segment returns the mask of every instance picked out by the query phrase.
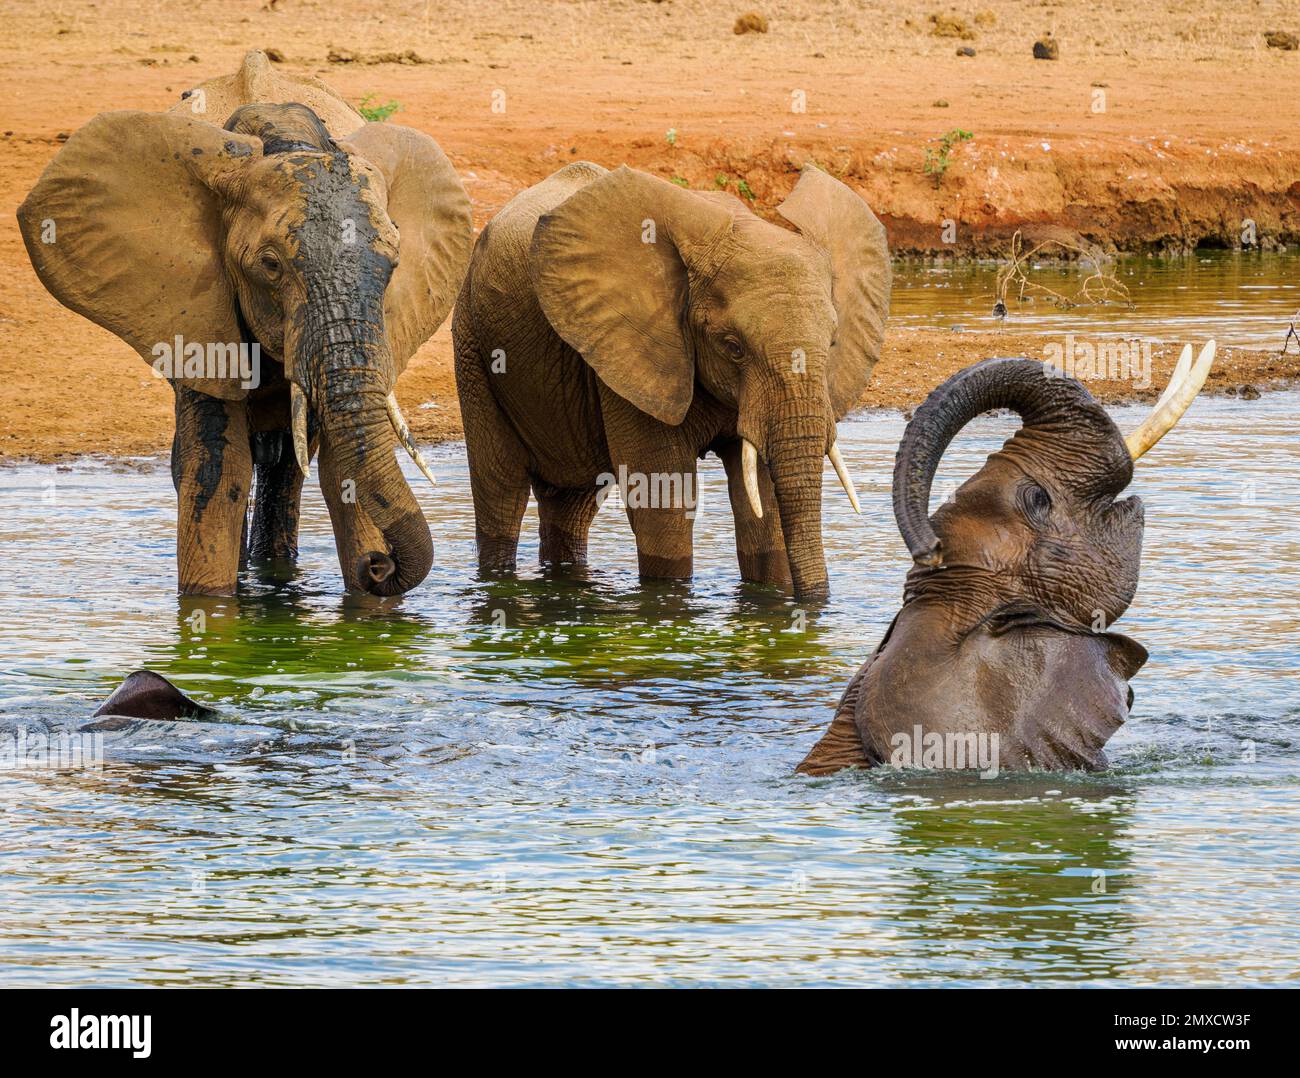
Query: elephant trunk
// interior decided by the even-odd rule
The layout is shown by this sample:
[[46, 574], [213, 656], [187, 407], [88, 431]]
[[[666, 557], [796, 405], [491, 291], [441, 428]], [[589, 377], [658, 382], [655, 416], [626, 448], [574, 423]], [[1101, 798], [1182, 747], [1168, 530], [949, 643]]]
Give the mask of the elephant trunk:
[[896, 458], [893, 483], [893, 508], [899, 529], [916, 564], [933, 567], [943, 564], [942, 548], [929, 519], [928, 507], [933, 479], [946, 447], [965, 425], [984, 412], [1005, 408], [1019, 413], [1025, 425], [1015, 437], [1044, 438], [1056, 460], [1069, 458], [1079, 491], [1085, 495], [1113, 495], [1130, 481], [1133, 467], [1117, 428], [1084, 387], [1074, 379], [1061, 376], [1040, 362], [1024, 359], [993, 358], [963, 370], [938, 387], [915, 412], [904, 433]]
[[822, 536], [821, 511], [821, 492], [824, 460], [827, 453], [828, 411], [824, 402], [810, 400], [798, 402], [778, 413], [767, 426], [765, 457], [771, 475], [785, 542], [795, 597], [802, 601], [817, 601], [827, 598], [829, 591]]
[[417, 586], [427, 575], [433, 563], [433, 539], [420, 507], [404, 477], [395, 455], [398, 444], [387, 404], [390, 360], [382, 333], [340, 334], [337, 326], [315, 353], [312, 405], [333, 454], [341, 482], [349, 484], [355, 503], [382, 533], [387, 549], [361, 552], [354, 565], [355, 580], [368, 592], [383, 596], [401, 594]]

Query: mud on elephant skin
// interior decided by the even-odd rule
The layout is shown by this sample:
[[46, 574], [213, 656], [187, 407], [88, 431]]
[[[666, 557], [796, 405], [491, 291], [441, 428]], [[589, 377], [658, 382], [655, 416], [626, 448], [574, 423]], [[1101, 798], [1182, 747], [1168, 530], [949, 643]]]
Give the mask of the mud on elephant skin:
[[691, 191], [626, 167], [612, 171], [580, 161], [513, 198], [480, 234], [453, 320], [457, 379], [471, 471], [480, 569], [512, 571], [530, 488], [538, 502], [542, 564], [586, 563], [589, 525], [614, 482], [621, 484], [643, 579], [686, 579], [691, 573], [696, 459], [714, 451], [725, 465], [742, 578], [791, 587], [800, 599], [820, 599], [828, 592], [820, 526], [823, 464], [829, 455], [855, 506], [857, 501], [835, 442], [836, 422], [856, 403], [878, 357], [888, 309], [890, 269], [883, 228], [860, 197], [824, 172], [807, 168], [779, 211], [793, 229], [763, 221], [730, 194]]
[[472, 237], [469, 201], [449, 161], [430, 137], [396, 125], [367, 123], [321, 84], [273, 74], [262, 53], [251, 53], [238, 74], [199, 86], [169, 113], [111, 112], [95, 117], [69, 139], [18, 211], [21, 230], [38, 277], [60, 302], [121, 337], [172, 383], [177, 405], [171, 469], [178, 497], [177, 558], [181, 593], [232, 594], [244, 558], [295, 559], [301, 484], [315, 450], [346, 588], [380, 594], [399, 594], [419, 584], [433, 563], [432, 537], [394, 456], [399, 444], [418, 457], [392, 390], [408, 359], [447, 316], [468, 260]]
[[[989, 770], [1106, 768], [1105, 744], [1127, 717], [1134, 698], [1128, 683], [1148, 659], [1141, 644], [1106, 629], [1128, 609], [1137, 588], [1144, 520], [1141, 500], [1118, 497], [1132, 479], [1134, 462], [1177, 422], [1207, 377], [1215, 350], [1212, 342], [1193, 366], [1189, 345], [1153, 414], [1126, 439], [1083, 385], [1032, 359], [992, 359], [965, 369], [936, 389], [908, 423], [895, 462], [893, 500], [896, 520], [913, 559], [901, 608], [875, 651], [848, 684], [828, 730], [796, 770], [816, 776], [855, 766], [976, 767]], [[930, 517], [927, 511], [933, 479], [944, 450], [960, 430], [981, 413], [1005, 407], [1020, 414], [1024, 426]]]

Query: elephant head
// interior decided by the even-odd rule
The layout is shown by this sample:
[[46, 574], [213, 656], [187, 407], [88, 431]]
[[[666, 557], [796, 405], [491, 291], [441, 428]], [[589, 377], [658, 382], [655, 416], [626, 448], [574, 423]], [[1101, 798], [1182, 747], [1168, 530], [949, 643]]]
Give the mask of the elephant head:
[[393, 455], [400, 439], [413, 449], [391, 392], [411, 355], [446, 317], [467, 264], [471, 238], [469, 201], [450, 163], [431, 138], [390, 124], [365, 124], [337, 142], [312, 110], [301, 104], [260, 104], [238, 108], [223, 128], [180, 113], [114, 112], [98, 115], [70, 138], [19, 210], [20, 226], [38, 276], [60, 302], [115, 333], [179, 387], [237, 401], [252, 389], [246, 376], [213, 361], [230, 344], [256, 342], [263, 355], [281, 364], [291, 390], [282, 404], [302, 470], [309, 463], [309, 438], [327, 442], [344, 480], [354, 483], [355, 503], [382, 534], [386, 550], [339, 551], [360, 585], [377, 594], [401, 593], [421, 582], [433, 562], [430, 531]]
[[888, 306], [891, 274], [884, 230], [862, 198], [825, 173], [809, 167], [779, 211], [798, 232], [763, 221], [729, 194], [692, 192], [624, 166], [600, 177], [540, 218], [530, 246], [530, 271], [544, 313], [556, 332], [580, 354], [609, 389], [665, 425], [680, 425], [701, 391], [735, 414], [735, 435], [742, 439], [746, 489], [754, 512], [762, 517], [756, 463], [761, 457], [772, 476], [795, 592], [799, 598], [819, 598], [828, 590], [822, 545], [820, 492], [823, 460], [829, 454], [857, 507], [836, 443], [835, 423], [855, 404], [878, 358]]
[[[1177, 421], [1203, 383], [1214, 356], [1211, 344], [1193, 369], [1189, 347], [1152, 417], [1127, 439], [1082, 384], [1034, 360], [993, 358], [959, 372], [935, 390], [908, 423], [896, 457], [893, 498], [896, 521], [915, 563], [907, 578], [903, 606], [878, 648], [849, 685], [830, 730], [798, 770], [812, 773], [890, 761], [901, 737], [910, 754], [914, 731], [945, 736], [996, 735], [1000, 768], [1105, 767], [1103, 745], [1126, 716], [1133, 697], [1126, 684], [1148, 657], [1141, 644], [1105, 630], [1129, 607], [1137, 587], [1145, 512], [1138, 497], [1118, 497], [1132, 478], [1134, 462]], [[931, 516], [927, 512], [932, 481], [945, 448], [964, 426], [981, 413], [1006, 407], [1020, 414], [1024, 425]]]

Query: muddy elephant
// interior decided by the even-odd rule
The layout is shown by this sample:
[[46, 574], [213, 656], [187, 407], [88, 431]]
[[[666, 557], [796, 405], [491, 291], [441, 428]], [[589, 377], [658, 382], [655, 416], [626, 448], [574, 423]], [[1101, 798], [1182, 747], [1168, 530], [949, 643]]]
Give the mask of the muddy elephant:
[[[1118, 498], [1132, 479], [1134, 462], [1177, 422], [1203, 384], [1215, 355], [1212, 342], [1193, 366], [1189, 346], [1151, 416], [1126, 439], [1082, 384], [1034, 360], [993, 358], [961, 371], [936, 389], [910, 420], [897, 453], [893, 489], [894, 516], [915, 563], [907, 576], [902, 606], [876, 649], [845, 689], [829, 729], [796, 770], [815, 775], [853, 766], [976, 767], [982, 770], [1106, 768], [1105, 743], [1126, 719], [1134, 697], [1127, 683], [1146, 662], [1146, 649], [1128, 637], [1106, 630], [1128, 608], [1137, 587], [1144, 522], [1144, 508], [1138, 497]], [[1024, 425], [931, 516], [927, 513], [932, 481], [945, 448], [963, 427], [982, 412], [1004, 408], [1018, 412]]]
[[856, 498], [836, 443], [836, 422], [856, 403], [878, 357], [888, 308], [891, 275], [884, 230], [861, 197], [825, 173], [809, 167], [778, 211], [797, 231], [764, 221], [728, 193], [692, 191], [626, 167], [611, 171], [583, 161], [569, 165], [513, 199], [480, 234], [453, 319], [457, 379], [470, 464], [480, 569], [513, 570], [521, 523], [532, 488], [540, 516], [540, 561], [545, 565], [586, 562], [587, 532], [604, 496], [618, 486], [633, 530], [642, 579], [691, 577], [696, 460], [711, 450], [725, 466], [742, 579], [791, 587], [799, 599], [820, 599], [828, 590], [821, 534], [822, 463], [829, 456], [856, 509]]
[[231, 594], [244, 558], [296, 558], [300, 489], [315, 451], [346, 588], [386, 595], [405, 592], [425, 578], [434, 558], [430, 530], [394, 456], [399, 444], [418, 457], [392, 389], [409, 358], [445, 318], [464, 275], [472, 240], [469, 201], [450, 163], [432, 139], [410, 128], [367, 122], [318, 83], [275, 75], [261, 53], [252, 53], [239, 73], [196, 87], [171, 113], [111, 112], [96, 116], [68, 140], [18, 211], [22, 233], [39, 278], [60, 302], [121, 337], [170, 382], [176, 397], [171, 472], [178, 497], [177, 554], [179, 591], [192, 594]]

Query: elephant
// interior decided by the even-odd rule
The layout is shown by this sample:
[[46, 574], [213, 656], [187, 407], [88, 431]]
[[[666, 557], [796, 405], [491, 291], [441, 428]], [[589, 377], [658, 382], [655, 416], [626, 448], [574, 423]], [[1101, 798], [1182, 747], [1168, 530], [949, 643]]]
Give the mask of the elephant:
[[469, 200], [452, 166], [433, 139], [408, 127], [367, 122], [318, 82], [276, 75], [262, 53], [251, 53], [240, 72], [190, 90], [171, 112], [116, 111], [97, 115], [69, 138], [18, 211], [20, 227], [37, 275], [58, 301], [122, 338], [171, 383], [176, 401], [171, 467], [177, 498], [177, 577], [181, 594], [232, 595], [246, 559], [296, 559], [300, 493], [315, 452], [346, 590], [385, 595], [403, 594], [423, 581], [434, 560], [430, 530], [394, 456], [400, 443], [427, 472], [392, 392], [411, 355], [446, 318], [468, 263], [473, 234]]
[[141, 669], [131, 673], [93, 714], [92, 718], [100, 720], [82, 730], [114, 728], [113, 720], [127, 718], [158, 720], [189, 719], [199, 721], [211, 721], [219, 715], [217, 711], [195, 701], [183, 693], [165, 677], [151, 670]]
[[480, 233], [453, 316], [455, 367], [471, 473], [480, 572], [512, 572], [530, 487], [538, 502], [541, 565], [586, 565], [588, 529], [605, 496], [619, 486], [634, 536], [642, 580], [690, 578], [696, 460], [713, 451], [726, 468], [741, 579], [784, 587], [801, 600], [819, 601], [829, 594], [821, 531], [822, 460], [829, 456], [856, 510], [859, 505], [836, 441], [836, 422], [856, 404], [878, 358], [888, 311], [891, 272], [884, 228], [860, 196], [823, 171], [807, 167], [778, 211], [797, 231], [765, 221], [728, 192], [695, 192], [625, 166], [613, 170], [576, 161], [518, 195]]
[[[1215, 355], [1212, 341], [1193, 365], [1189, 345], [1151, 416], [1126, 438], [1081, 383], [1036, 360], [994, 358], [964, 369], [935, 389], [906, 426], [896, 458], [892, 491], [896, 522], [912, 557], [901, 607], [874, 652], [851, 679], [837, 706], [830, 727], [795, 770], [819, 776], [852, 766], [977, 767], [992, 774], [1000, 770], [1099, 770], [1108, 767], [1104, 744], [1127, 718], [1135, 697], [1128, 683], [1149, 658], [1146, 650], [1130, 637], [1107, 631], [1129, 606], [1137, 589], [1144, 523], [1144, 506], [1138, 497], [1118, 498], [1133, 478], [1134, 463], [1175, 425], [1204, 383]], [[1020, 429], [930, 517], [927, 512], [932, 481], [944, 450], [964, 426], [984, 411], [1014, 409], [1024, 420]]]

